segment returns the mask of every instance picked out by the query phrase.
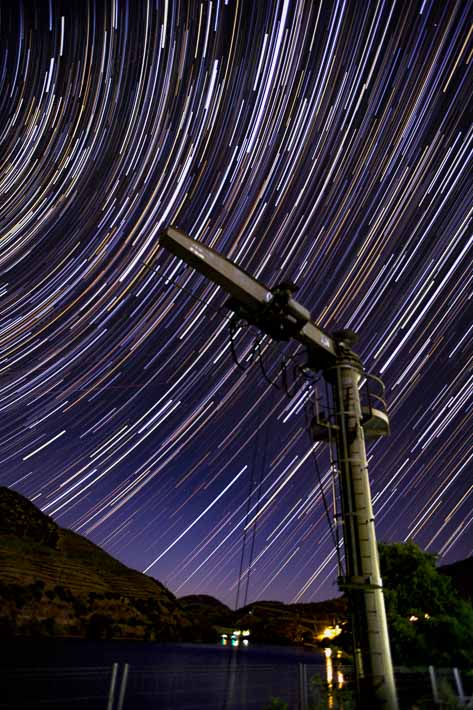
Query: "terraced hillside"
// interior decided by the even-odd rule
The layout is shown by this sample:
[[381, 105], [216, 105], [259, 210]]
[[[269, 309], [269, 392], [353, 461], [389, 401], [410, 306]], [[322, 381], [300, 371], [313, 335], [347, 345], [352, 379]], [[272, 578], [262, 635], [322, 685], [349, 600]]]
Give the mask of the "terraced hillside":
[[7, 488], [0, 488], [0, 628], [6, 633], [139, 638], [166, 640], [185, 638], [192, 635], [192, 623], [173, 594], [157, 581], [125, 566], [82, 536], [60, 527], [21, 495]]

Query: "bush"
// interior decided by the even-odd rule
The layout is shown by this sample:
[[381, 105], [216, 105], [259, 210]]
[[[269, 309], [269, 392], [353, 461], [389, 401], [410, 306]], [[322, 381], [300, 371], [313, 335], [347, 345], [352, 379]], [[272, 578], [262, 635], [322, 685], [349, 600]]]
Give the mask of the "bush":
[[264, 706], [263, 710], [288, 710], [288, 705], [285, 701], [280, 698], [276, 697], [271, 697], [268, 703]]
[[4, 639], [7, 638], [12, 638], [15, 634], [15, 626], [14, 622], [11, 618], [7, 617], [0, 617], [0, 638]]
[[112, 638], [113, 626], [113, 619], [105, 614], [95, 613], [89, 619], [86, 625], [86, 637], [95, 640], [104, 639]]
[[356, 707], [356, 695], [353, 689], [348, 687], [339, 688], [335, 683], [332, 687], [328, 686], [326, 680], [317, 674], [312, 678], [311, 683], [312, 690], [315, 698], [309, 709], [313, 710], [326, 710], [326, 708], [331, 708], [334, 710], [354, 710]]

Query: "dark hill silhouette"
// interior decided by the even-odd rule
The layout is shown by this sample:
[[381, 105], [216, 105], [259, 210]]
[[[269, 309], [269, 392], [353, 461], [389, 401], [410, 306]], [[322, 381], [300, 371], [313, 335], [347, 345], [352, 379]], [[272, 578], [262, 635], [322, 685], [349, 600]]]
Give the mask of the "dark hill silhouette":
[[179, 598], [179, 601], [185, 612], [193, 619], [196, 629], [198, 629], [197, 640], [204, 642], [213, 642], [218, 640], [223, 630], [231, 627], [236, 628], [237, 624], [237, 614], [219, 600], [209, 595], [190, 595]]
[[251, 603], [237, 612], [237, 623], [240, 628], [249, 628], [253, 640], [258, 642], [297, 645], [317, 645], [316, 638], [326, 627], [344, 623], [347, 615], [347, 603], [345, 597], [339, 597], [334, 599], [311, 603], [287, 604], [276, 601], [264, 601]]
[[28, 540], [46, 545], [52, 549], [57, 549], [58, 537], [58, 526], [52, 519], [45, 515], [29, 500], [13, 490], [5, 487], [0, 487], [0, 535], [13, 535], [20, 539]]
[[187, 595], [178, 599], [184, 609], [192, 613], [197, 613], [205, 616], [210, 619], [217, 619], [219, 624], [223, 618], [228, 618], [230, 624], [235, 622], [235, 612], [219, 600], [209, 595]]
[[459, 595], [466, 600], [473, 603], [473, 557], [471, 556], [467, 558], [447, 565], [443, 565], [438, 568], [439, 572], [448, 576], [451, 578], [453, 585]]

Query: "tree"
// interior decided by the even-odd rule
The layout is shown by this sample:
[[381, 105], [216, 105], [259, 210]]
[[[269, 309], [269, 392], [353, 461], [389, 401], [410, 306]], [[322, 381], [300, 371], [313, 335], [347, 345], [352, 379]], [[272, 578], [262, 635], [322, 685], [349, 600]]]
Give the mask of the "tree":
[[86, 634], [87, 638], [96, 640], [99, 639], [108, 639], [112, 637], [113, 624], [113, 620], [110, 616], [100, 613], [94, 613], [88, 620], [86, 630]]
[[407, 665], [470, 666], [473, 661], [473, 606], [458, 596], [449, 577], [439, 573], [435, 566], [436, 555], [422, 551], [414, 542], [379, 545], [380, 561], [392, 651], [394, 663]]

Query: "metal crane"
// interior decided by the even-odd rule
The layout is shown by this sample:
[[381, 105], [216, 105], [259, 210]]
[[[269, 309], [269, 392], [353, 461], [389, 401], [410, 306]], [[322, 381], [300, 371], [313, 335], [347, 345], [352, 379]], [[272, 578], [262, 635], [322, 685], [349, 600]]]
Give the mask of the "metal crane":
[[310, 312], [293, 298], [294, 284], [284, 282], [270, 289], [214, 250], [191, 238], [171, 225], [160, 234], [159, 241], [164, 248], [223, 288], [231, 296], [225, 305], [240, 319], [245, 320], [276, 340], [297, 340], [307, 348], [308, 368], [321, 373], [331, 387], [335, 411], [334, 421], [316, 417], [312, 423], [312, 436], [317, 440], [335, 439], [337, 452], [346, 574], [339, 578], [339, 588], [347, 594], [352, 623], [355, 675], [359, 707], [368, 710], [398, 710], [398, 706], [390, 648], [372, 505], [365, 444], [365, 437], [374, 438], [390, 433], [383, 395], [369, 395], [367, 407], [361, 404], [359, 387], [361, 378], [367, 377], [382, 386], [380, 379], [364, 373], [362, 362], [352, 349], [357, 337], [352, 331], [343, 330], [330, 334], [312, 322]]

